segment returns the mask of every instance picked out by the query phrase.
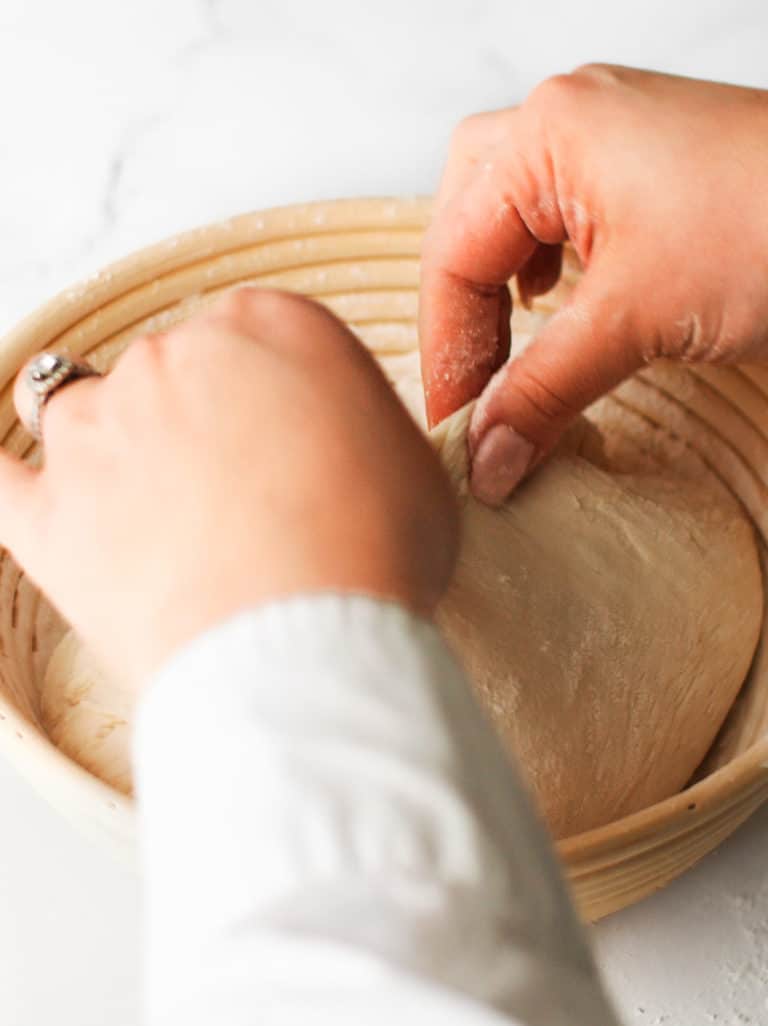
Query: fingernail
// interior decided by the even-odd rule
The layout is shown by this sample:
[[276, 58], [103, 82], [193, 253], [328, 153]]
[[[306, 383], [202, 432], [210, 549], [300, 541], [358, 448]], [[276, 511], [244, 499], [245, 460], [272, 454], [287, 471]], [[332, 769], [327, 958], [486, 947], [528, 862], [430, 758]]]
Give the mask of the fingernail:
[[475, 452], [472, 462], [471, 489], [474, 496], [480, 501], [492, 506], [499, 506], [518, 484], [532, 465], [535, 455], [535, 446], [507, 425], [497, 424], [486, 433]]

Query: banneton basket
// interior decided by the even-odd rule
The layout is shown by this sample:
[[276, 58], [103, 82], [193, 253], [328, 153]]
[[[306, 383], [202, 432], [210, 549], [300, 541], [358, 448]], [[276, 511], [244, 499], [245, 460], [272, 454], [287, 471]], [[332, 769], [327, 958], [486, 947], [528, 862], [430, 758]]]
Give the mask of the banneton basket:
[[[141, 251], [51, 300], [5, 337], [0, 345], [0, 436], [6, 448], [17, 455], [32, 456], [35, 445], [18, 422], [12, 403], [12, 381], [24, 360], [46, 347], [86, 357], [104, 371], [136, 334], [167, 328], [226, 290], [243, 282], [295, 290], [317, 297], [347, 321], [366, 343], [394, 361], [415, 349], [419, 248], [430, 205], [419, 199], [350, 199], [253, 213], [191, 231]], [[676, 796], [602, 827], [561, 841], [559, 851], [583, 916], [593, 921], [656, 891], [718, 845], [768, 797], [768, 673], [764, 633], [747, 683], [696, 782]], [[130, 855], [134, 831], [134, 804], [57, 751], [40, 729], [38, 693], [50, 655], [66, 627], [5, 551], [0, 556], [0, 749], [52, 804], [73, 820], [113, 839], [114, 847]], [[702, 368], [663, 366], [642, 371], [608, 400], [668, 432], [678, 445], [690, 446], [740, 500], [754, 522], [764, 556], [768, 524], [768, 368]], [[562, 285], [538, 304], [539, 312], [554, 309], [578, 271], [568, 259]], [[519, 315], [521, 331], [532, 330], [530, 314]]]

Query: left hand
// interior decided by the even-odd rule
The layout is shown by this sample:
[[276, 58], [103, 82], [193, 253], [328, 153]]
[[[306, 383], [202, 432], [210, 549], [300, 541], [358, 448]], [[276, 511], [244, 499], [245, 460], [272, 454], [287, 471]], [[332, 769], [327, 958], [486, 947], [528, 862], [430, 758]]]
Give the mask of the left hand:
[[[450, 486], [433, 451], [399, 402], [370, 355], [346, 327], [321, 306], [296, 296], [243, 288], [167, 334], [135, 340], [108, 376], [72, 382], [53, 394], [43, 411], [44, 467], [36, 471], [0, 451], [0, 539], [108, 667], [138, 684], [181, 643], [243, 608], [309, 590], [358, 591], [398, 601], [428, 616], [448, 583], [457, 545], [457, 520]], [[21, 375], [14, 394], [21, 417], [29, 422], [31, 395]]]

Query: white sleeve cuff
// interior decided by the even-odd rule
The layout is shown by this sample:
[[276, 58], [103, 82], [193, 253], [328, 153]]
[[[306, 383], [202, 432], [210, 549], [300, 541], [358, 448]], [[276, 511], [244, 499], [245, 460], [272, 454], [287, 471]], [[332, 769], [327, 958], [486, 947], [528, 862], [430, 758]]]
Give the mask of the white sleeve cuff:
[[[527, 1024], [602, 1026], [615, 1023], [600, 991], [582, 932], [569, 905], [549, 843], [531, 813], [519, 783], [436, 629], [395, 605], [361, 597], [329, 595], [297, 598], [240, 615], [187, 645], [155, 676], [139, 709], [134, 752], [147, 889], [149, 940], [149, 1000], [154, 1022], [196, 1024], [195, 1012], [237, 993], [239, 1007], [271, 1011], [265, 1022], [285, 1022], [289, 1006], [315, 1016], [324, 1003], [319, 995], [363, 994], [373, 965], [386, 968], [392, 1010], [405, 992], [396, 982], [459, 992]], [[360, 1007], [346, 1001], [350, 1021], [360, 1022]], [[256, 1020], [215, 1017], [223, 1026]], [[348, 1022], [335, 1005], [334, 1023]], [[361, 1022], [379, 1022], [371, 1009]]]

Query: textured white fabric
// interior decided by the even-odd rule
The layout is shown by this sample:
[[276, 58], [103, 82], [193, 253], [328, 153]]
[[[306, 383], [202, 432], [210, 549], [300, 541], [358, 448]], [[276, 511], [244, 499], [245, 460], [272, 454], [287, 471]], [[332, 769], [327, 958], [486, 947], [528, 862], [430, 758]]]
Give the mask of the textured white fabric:
[[608, 1026], [614, 1022], [543, 831], [536, 822], [515, 776], [436, 629], [395, 605], [360, 597], [329, 595], [297, 598], [237, 616], [192, 642], [158, 673], [139, 709], [134, 752], [146, 886], [148, 1022], [153, 1026], [198, 1026], [430, 1024], [480, 1026], [510, 1022], [524, 1026]]

